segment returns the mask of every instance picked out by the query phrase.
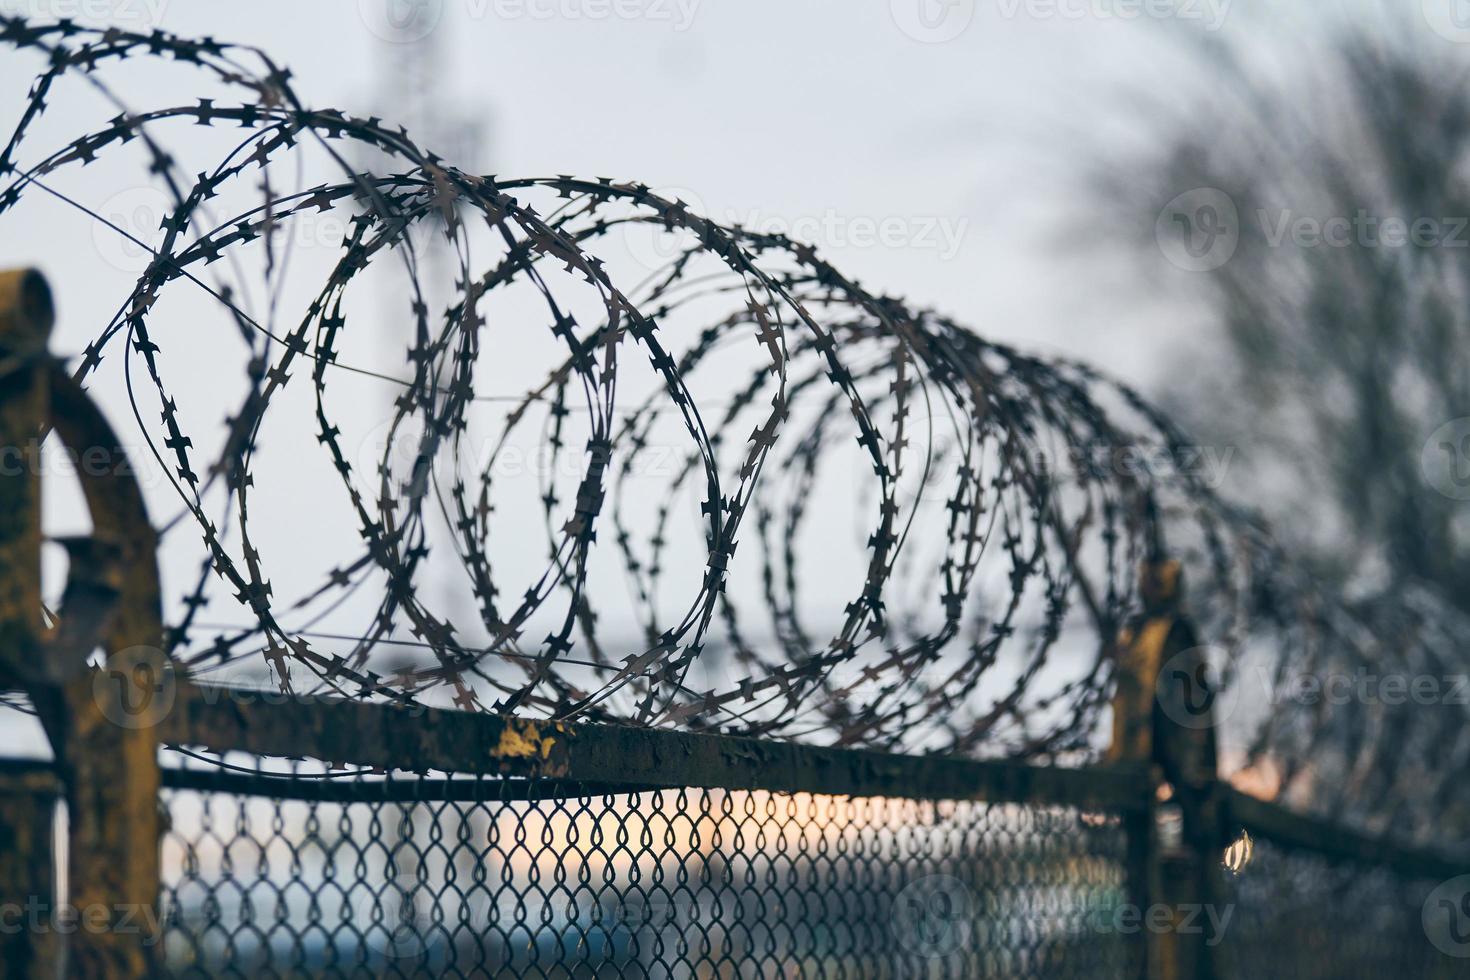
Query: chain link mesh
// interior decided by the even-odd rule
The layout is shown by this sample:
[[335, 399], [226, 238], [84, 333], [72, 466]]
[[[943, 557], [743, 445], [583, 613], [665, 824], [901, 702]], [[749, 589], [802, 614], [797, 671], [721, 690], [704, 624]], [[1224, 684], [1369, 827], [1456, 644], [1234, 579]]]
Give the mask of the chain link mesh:
[[1137, 937], [1107, 929], [1108, 911], [1124, 901], [1124, 834], [1118, 817], [1068, 808], [692, 789], [605, 792], [565, 783], [364, 774], [331, 779], [298, 766], [289, 783], [259, 788], [274, 795], [172, 787], [163, 793], [171, 824], [164, 841], [165, 967], [175, 976], [884, 977], [942, 976], [1075, 977], [1122, 976], [1135, 961]]
[[[1223, 948], [1228, 977], [1290, 977], [1299, 980], [1380, 980], [1387, 977], [1437, 979], [1470, 977], [1470, 959], [1452, 956], [1434, 946], [1427, 934], [1427, 902], [1440, 882], [1406, 878], [1386, 869], [1335, 863], [1322, 856], [1255, 841], [1249, 861], [1239, 874], [1227, 876], [1226, 894], [1233, 920], [1225, 933]], [[1466, 955], [1470, 955], [1470, 939], [1467, 935]]]
[[[610, 977], [872, 977], [1119, 978], [1140, 976], [1151, 910], [1130, 905], [1125, 817], [1073, 807], [684, 788], [656, 789], [568, 782], [342, 770], [315, 763], [233, 755], [166, 770], [162, 962], [169, 976]], [[1226, 978], [1465, 977], [1468, 960], [1435, 939], [1430, 919], [1447, 884], [1346, 864], [1258, 839], [1236, 847], [1218, 909], [1190, 909], [1187, 923], [1207, 932]], [[1470, 914], [1445, 906], [1470, 955]]]

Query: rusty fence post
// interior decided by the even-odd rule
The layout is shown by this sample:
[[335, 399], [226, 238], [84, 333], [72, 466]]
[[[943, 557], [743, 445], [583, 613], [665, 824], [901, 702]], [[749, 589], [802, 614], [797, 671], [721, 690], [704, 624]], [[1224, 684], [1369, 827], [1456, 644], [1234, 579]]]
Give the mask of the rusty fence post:
[[[36, 367], [52, 322], [52, 302], [44, 281], [37, 275], [15, 271], [0, 273], [0, 684], [9, 691], [26, 687], [25, 678], [41, 652], [44, 629], [39, 569], [41, 560], [40, 473], [34, 454], [49, 401], [45, 372]], [[55, 856], [50, 833], [42, 833], [41, 824], [52, 827], [55, 799], [40, 801], [31, 777], [8, 773], [0, 779], [0, 916], [11, 919], [0, 938], [0, 966], [7, 977], [59, 977], [59, 963], [52, 933], [27, 927], [28, 910], [39, 905], [49, 909], [57, 901]]]
[[[0, 612], [0, 683], [28, 693], [54, 750], [67, 808], [65, 904], [52, 895], [49, 914], [35, 916], [34, 930], [48, 933], [46, 952], [67, 976], [136, 977], [152, 976], [158, 924], [159, 834], [156, 719], [131, 709], [133, 691], [111, 681], [113, 673], [134, 685], [145, 679], [136, 667], [162, 664], [162, 631], [154, 537], [123, 449], [95, 405], [45, 350], [54, 315], [49, 288], [36, 270], [0, 271]], [[67, 543], [71, 559], [67, 585], [54, 628], [46, 629], [41, 607], [41, 441], [50, 431], [85, 465], [75, 467], [92, 521], [92, 537]], [[88, 657], [100, 645], [107, 660], [101, 672], [88, 666]]]
[[1208, 673], [1209, 665], [1191, 622], [1183, 612], [1181, 568], [1176, 560], [1146, 564], [1139, 574], [1143, 611], [1120, 635], [1117, 685], [1113, 701], [1113, 739], [1108, 758], [1113, 764], [1146, 766], [1154, 790], [1148, 808], [1128, 820], [1128, 892], [1144, 939], [1140, 976], [1149, 980], [1213, 980], [1221, 975], [1217, 954], [1220, 937], [1210, 935], [1211, 924], [1221, 912], [1221, 832], [1213, 710], [1216, 694]]
[[36, 457], [41, 431], [49, 411], [47, 376], [40, 366], [53, 318], [51, 298], [43, 278], [32, 271], [0, 271], [0, 571], [0, 667], [0, 681], [9, 689], [21, 689], [26, 672], [39, 656], [44, 628], [39, 570], [41, 557], [40, 470]]
[[36, 928], [32, 916], [47, 913], [57, 903], [57, 866], [54, 845], [56, 806], [62, 790], [49, 766], [40, 764], [0, 770], [0, 927], [0, 973], [7, 977], [53, 980], [61, 975], [57, 933], [49, 929]]

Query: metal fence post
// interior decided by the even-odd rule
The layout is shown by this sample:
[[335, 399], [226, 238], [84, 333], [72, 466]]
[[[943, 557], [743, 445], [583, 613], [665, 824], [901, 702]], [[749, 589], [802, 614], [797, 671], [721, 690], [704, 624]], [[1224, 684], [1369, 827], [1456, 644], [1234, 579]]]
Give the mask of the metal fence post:
[[9, 690], [24, 687], [22, 679], [39, 654], [43, 631], [41, 586], [39, 573], [41, 552], [40, 471], [35, 454], [50, 404], [45, 373], [37, 360], [45, 348], [53, 316], [50, 295], [43, 278], [28, 270], [0, 271], [0, 571], [0, 666], [0, 680]]
[[1177, 561], [1159, 561], [1145, 565], [1139, 576], [1143, 612], [1120, 635], [1117, 687], [1113, 702], [1113, 737], [1109, 762], [1147, 766], [1153, 791], [1148, 808], [1127, 824], [1130, 901], [1145, 939], [1141, 975], [1149, 980], [1212, 980], [1220, 974], [1214, 947], [1204, 926], [1219, 902], [1221, 829], [1218, 798], [1213, 711], [1214, 693], [1207, 676], [1207, 662], [1192, 625], [1182, 610], [1182, 571]]
[[[49, 288], [35, 270], [0, 271], [0, 525], [0, 681], [29, 693], [55, 752], [68, 806], [67, 889], [64, 907], [48, 895], [49, 909], [28, 919], [28, 929], [63, 938], [58, 951], [67, 975], [109, 977], [150, 976], [157, 923], [159, 825], [157, 749], [153, 718], [128, 710], [130, 692], [117, 685], [98, 681], [86, 658], [100, 644], [111, 668], [119, 651], [143, 648], [161, 658], [162, 631], [153, 540], [139, 490], [110, 427], [81, 390], [45, 353], [54, 316]], [[49, 429], [88, 465], [76, 467], [93, 522], [93, 538], [70, 543], [71, 569], [56, 628], [48, 631], [42, 619], [40, 443]]]
[[56, 904], [57, 869], [53, 845], [56, 805], [61, 790], [48, 766], [0, 772], [0, 904], [0, 973], [8, 977], [52, 980], [61, 975], [56, 933], [48, 928], [34, 928], [33, 913], [49, 911]]
[[[44, 372], [37, 368], [35, 358], [44, 348], [51, 323], [51, 301], [43, 279], [13, 270], [0, 274], [0, 684], [11, 690], [25, 686], [22, 679], [40, 652], [44, 628], [39, 570], [41, 549], [40, 474], [32, 447], [36, 447], [49, 402]], [[49, 910], [56, 900], [53, 847], [50, 832], [53, 798], [43, 817], [29, 776], [7, 774], [0, 778], [0, 899], [4, 904], [3, 913], [21, 925], [0, 935], [0, 966], [7, 977], [59, 976], [53, 933], [27, 927], [28, 909], [41, 905]], [[41, 832], [43, 818], [48, 832]]]

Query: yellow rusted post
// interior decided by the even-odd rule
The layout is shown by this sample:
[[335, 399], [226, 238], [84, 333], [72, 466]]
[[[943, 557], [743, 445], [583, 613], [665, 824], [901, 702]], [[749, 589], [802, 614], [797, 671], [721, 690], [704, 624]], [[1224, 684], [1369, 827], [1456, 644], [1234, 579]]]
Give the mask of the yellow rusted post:
[[1215, 951], [1222, 937], [1210, 935], [1209, 924], [1219, 921], [1220, 839], [1212, 690], [1206, 674], [1208, 664], [1193, 627], [1182, 611], [1183, 573], [1175, 560], [1148, 563], [1140, 571], [1141, 614], [1119, 635], [1118, 676], [1113, 703], [1113, 740], [1109, 753], [1110, 763], [1146, 767], [1154, 788], [1151, 810], [1129, 823], [1128, 889], [1145, 937], [1140, 975], [1151, 980], [1211, 980], [1218, 974]]
[[33, 270], [0, 271], [0, 568], [8, 571], [0, 577], [0, 682], [11, 688], [22, 687], [21, 679], [38, 657], [43, 629], [39, 568], [41, 544], [39, 443], [49, 404], [43, 356], [54, 317], [50, 293], [43, 278]]
[[57, 932], [50, 926], [57, 895], [56, 882], [57, 869], [53, 844], [56, 804], [61, 791], [54, 775], [43, 765], [0, 772], [0, 912], [4, 917], [5, 928], [0, 930], [0, 973], [7, 977], [53, 980], [61, 975]]
[[[136, 710], [137, 663], [161, 664], [163, 643], [154, 539], [138, 488], [111, 428], [77, 384], [45, 352], [53, 317], [50, 293], [38, 272], [22, 270], [0, 273], [0, 359], [6, 374], [0, 397], [0, 449], [6, 463], [0, 476], [0, 666], [10, 687], [23, 686], [33, 701], [53, 747], [68, 806], [66, 910], [53, 906], [47, 922], [65, 914], [63, 968], [66, 975], [108, 977], [152, 976], [158, 885], [158, 786], [156, 718]], [[86, 464], [76, 468], [92, 519], [93, 538], [69, 544], [72, 568], [55, 630], [44, 632], [41, 616], [39, 445], [48, 428]], [[87, 666], [87, 658], [100, 645], [107, 659], [101, 673]]]
[[[39, 440], [48, 409], [47, 376], [41, 359], [53, 321], [52, 300], [43, 278], [31, 270], [0, 271], [0, 684], [9, 689], [23, 688], [40, 652], [44, 630], [39, 569], [41, 546]], [[7, 775], [0, 784], [0, 900], [7, 910], [55, 905], [54, 857], [50, 834], [40, 832], [41, 815], [33, 788], [19, 777]], [[26, 927], [22, 911], [22, 928], [0, 934], [0, 971], [9, 977], [58, 976], [53, 933]]]

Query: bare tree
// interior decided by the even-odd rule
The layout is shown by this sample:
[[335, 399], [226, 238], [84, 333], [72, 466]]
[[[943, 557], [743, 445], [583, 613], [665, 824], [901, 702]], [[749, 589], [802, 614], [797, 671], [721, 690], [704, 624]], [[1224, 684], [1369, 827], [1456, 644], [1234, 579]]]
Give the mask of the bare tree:
[[1093, 172], [1100, 201], [1123, 211], [1141, 257], [1158, 271], [1162, 255], [1198, 273], [1199, 294], [1223, 341], [1224, 362], [1203, 381], [1198, 371], [1179, 372], [1167, 397], [1198, 433], [1242, 447], [1252, 495], [1281, 524], [1301, 529], [1318, 567], [1361, 588], [1391, 592], [1413, 583], [1430, 584], [1462, 609], [1470, 609], [1470, 423], [1470, 243], [1467, 153], [1470, 149], [1470, 99], [1465, 52], [1428, 29], [1414, 12], [1386, 23], [1369, 18], [1320, 28], [1321, 53], [1293, 62], [1266, 64], [1258, 47], [1239, 39], [1192, 41], [1191, 58], [1208, 73], [1209, 86], [1193, 97], [1147, 96], [1157, 138], [1144, 160], [1110, 157]]

